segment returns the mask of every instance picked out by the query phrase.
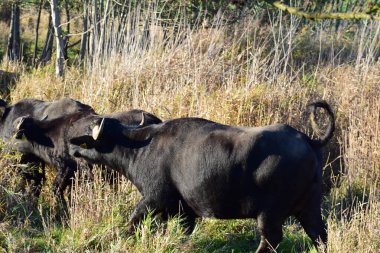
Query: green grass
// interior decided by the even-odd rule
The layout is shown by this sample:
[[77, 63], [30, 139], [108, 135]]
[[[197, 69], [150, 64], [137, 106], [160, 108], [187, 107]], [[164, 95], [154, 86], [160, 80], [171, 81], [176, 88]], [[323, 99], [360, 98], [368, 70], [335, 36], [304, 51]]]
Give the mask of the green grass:
[[[48, 228], [38, 227], [19, 227], [11, 229], [6, 232], [2, 231], [0, 234], [1, 241], [0, 248], [8, 252], [19, 252], [25, 249], [30, 252], [57, 252], [62, 250], [67, 251], [74, 250], [77, 252], [83, 252], [87, 250], [94, 252], [106, 252], [113, 247], [120, 247], [120, 241], [123, 241], [122, 245], [135, 250], [139, 249], [143, 252], [149, 252], [156, 246], [155, 238], [159, 237], [163, 240], [166, 239], [162, 237], [176, 238], [177, 244], [170, 244], [165, 247], [165, 252], [193, 252], [197, 253], [218, 252], [254, 252], [259, 242], [259, 236], [256, 229], [254, 220], [221, 220], [209, 219], [199, 220], [196, 228], [193, 234], [189, 236], [185, 236], [180, 225], [180, 218], [175, 218], [171, 219], [168, 224], [164, 224], [149, 216], [144, 220], [134, 236], [128, 236], [123, 233], [122, 224], [111, 225], [107, 223], [103, 223], [95, 225], [90, 223], [88, 227], [74, 231], [57, 223]], [[277, 252], [316, 252], [312, 247], [310, 239], [295, 225], [287, 227], [284, 231], [284, 239], [277, 249]], [[116, 236], [109, 236], [110, 230], [118, 231]]]
[[196, 232], [191, 237], [191, 251], [200, 253], [205, 252], [250, 252], [258, 245], [259, 239], [256, 229], [255, 229], [253, 220], [213, 220], [206, 219], [198, 223]]

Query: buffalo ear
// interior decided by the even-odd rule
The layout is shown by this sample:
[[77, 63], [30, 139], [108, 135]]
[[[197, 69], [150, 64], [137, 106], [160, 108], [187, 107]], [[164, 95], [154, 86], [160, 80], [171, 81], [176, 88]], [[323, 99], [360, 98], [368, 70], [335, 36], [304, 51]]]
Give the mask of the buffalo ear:
[[3, 101], [5, 100], [0, 99], [0, 118], [3, 117], [3, 116], [8, 105], [7, 102]]
[[146, 141], [152, 138], [152, 136], [156, 127], [155, 125], [151, 125], [143, 127], [139, 126], [128, 126], [124, 125], [124, 129], [122, 131], [123, 136], [130, 140], [137, 141]]
[[6, 108], [7, 107], [0, 106], [0, 118], [2, 118], [5, 112]]

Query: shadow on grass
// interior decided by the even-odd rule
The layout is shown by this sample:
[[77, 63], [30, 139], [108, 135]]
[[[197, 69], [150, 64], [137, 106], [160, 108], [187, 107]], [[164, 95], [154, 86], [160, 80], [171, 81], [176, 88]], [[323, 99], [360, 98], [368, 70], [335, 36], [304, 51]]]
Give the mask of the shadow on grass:
[[226, 238], [221, 238], [215, 239], [211, 238], [204, 238], [197, 240], [193, 242], [191, 252], [203, 253], [210, 252], [254, 252], [258, 244], [260, 239], [255, 236], [251, 236], [253, 235], [248, 236], [244, 234], [235, 234], [233, 235], [229, 234], [224, 236]]
[[[260, 239], [259, 235], [235, 234], [227, 234], [220, 238], [215, 239], [211, 237], [208, 238], [204, 237], [199, 239], [193, 240], [191, 248], [189, 252], [206, 253], [214, 253], [218, 252], [227, 253], [236, 253], [255, 252], [259, 244]], [[277, 248], [275, 252], [294, 253], [306, 252], [309, 253], [317, 253], [316, 249], [314, 248], [310, 239], [301, 231], [296, 232], [292, 233], [285, 232], [286, 234], [280, 244]]]

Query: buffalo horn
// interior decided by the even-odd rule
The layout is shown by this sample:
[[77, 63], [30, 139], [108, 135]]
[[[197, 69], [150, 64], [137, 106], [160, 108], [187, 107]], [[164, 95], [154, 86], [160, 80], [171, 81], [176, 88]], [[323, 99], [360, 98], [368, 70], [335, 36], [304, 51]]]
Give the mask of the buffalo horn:
[[25, 117], [21, 117], [19, 122], [18, 123], [16, 127], [17, 130], [20, 130], [22, 125], [25, 120]]
[[143, 111], [141, 114], [142, 119], [139, 125], [139, 126], [143, 126], [145, 122], [145, 119]]
[[98, 140], [98, 139], [102, 133], [104, 128], [104, 118], [103, 118], [99, 126], [97, 125], [93, 128], [92, 132], [92, 136], [94, 140]]

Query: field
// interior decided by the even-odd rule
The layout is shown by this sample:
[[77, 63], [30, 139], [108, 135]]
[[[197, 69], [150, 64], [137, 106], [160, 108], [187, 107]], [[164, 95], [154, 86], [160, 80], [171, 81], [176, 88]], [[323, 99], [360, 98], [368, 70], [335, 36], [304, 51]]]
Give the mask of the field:
[[[304, 113], [307, 103], [319, 99], [329, 101], [335, 113], [337, 128], [333, 139], [324, 152], [325, 158], [324, 174], [325, 188], [323, 214], [328, 224], [328, 252], [351, 252], [380, 253], [380, 65], [379, 22], [371, 21], [341, 23], [337, 30], [332, 21], [310, 22], [276, 13], [265, 22], [256, 17], [247, 17], [238, 23], [226, 24], [220, 19], [191, 26], [184, 20], [177, 20], [165, 33], [159, 23], [150, 22], [150, 38], [142, 47], [139, 39], [126, 41], [122, 51], [111, 50], [109, 56], [82, 63], [80, 68], [77, 63], [67, 64], [64, 79], [54, 76], [54, 60], [50, 65], [32, 70], [28, 66], [2, 61], [0, 69], [18, 73], [20, 77], [7, 98], [11, 103], [27, 97], [52, 100], [68, 96], [90, 105], [99, 113], [105, 113], [140, 108], [153, 113], [164, 120], [173, 118], [193, 116], [205, 118], [229, 125], [259, 126], [282, 122], [313, 135]], [[26, 189], [20, 173], [23, 168], [17, 165], [20, 156], [7, 153], [6, 145], [2, 144], [0, 163], [0, 252], [253, 252], [260, 241], [255, 220], [231, 220], [199, 219], [194, 233], [186, 237], [180, 225], [180, 217], [175, 217], [165, 224], [155, 217], [148, 216], [133, 237], [125, 234], [126, 223], [140, 195], [126, 178], [120, 177], [111, 185], [105, 182], [99, 168], [95, 169], [93, 180], [88, 180], [85, 172], [79, 171], [72, 188], [69, 213], [65, 215], [56, 207], [50, 190], [55, 168], [48, 169], [48, 179], [38, 200]], [[274, 252], [317, 252], [295, 218], [288, 219], [284, 227], [284, 240]]]

